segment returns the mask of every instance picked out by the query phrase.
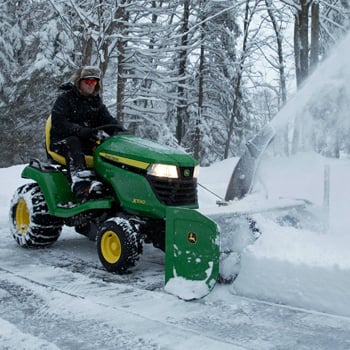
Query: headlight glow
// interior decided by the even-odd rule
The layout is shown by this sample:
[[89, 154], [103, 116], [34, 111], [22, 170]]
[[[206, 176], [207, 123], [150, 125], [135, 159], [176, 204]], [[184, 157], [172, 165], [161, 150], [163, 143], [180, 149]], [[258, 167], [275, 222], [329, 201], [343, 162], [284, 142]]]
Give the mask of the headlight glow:
[[178, 176], [177, 167], [173, 165], [157, 164], [153, 164], [149, 167], [148, 172], [148, 174], [154, 176], [158, 177], [171, 178], [178, 178]]
[[198, 178], [199, 174], [199, 167], [200, 169], [199, 165], [198, 165], [194, 167], [193, 177], [196, 178]]

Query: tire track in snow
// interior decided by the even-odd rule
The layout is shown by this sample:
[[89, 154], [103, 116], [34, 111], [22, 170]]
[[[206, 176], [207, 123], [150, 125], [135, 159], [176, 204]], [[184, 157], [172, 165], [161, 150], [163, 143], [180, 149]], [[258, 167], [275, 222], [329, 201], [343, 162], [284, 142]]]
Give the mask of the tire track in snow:
[[[58, 294], [56, 298], [48, 303], [51, 315], [54, 314], [58, 317], [67, 317], [74, 310], [75, 318], [93, 320], [98, 323], [104, 323], [114, 330], [120, 322], [124, 322], [121, 331], [128, 333], [135, 334], [145, 342], [173, 349], [199, 348], [198, 344], [203, 344], [202, 349], [281, 349], [327, 349], [349, 350], [350, 319], [323, 315], [278, 305], [265, 303], [233, 296], [230, 304], [218, 301], [215, 297], [208, 298], [195, 302], [184, 302], [161, 291], [149, 291], [129, 285], [99, 281], [55, 267], [41, 266], [40, 282], [30, 265], [21, 271], [8, 271], [12, 278], [21, 280], [45, 290], [39, 295]], [[227, 286], [219, 286], [218, 289], [227, 290]], [[53, 272], [58, 278], [52, 279]], [[81, 305], [87, 305], [87, 309]]]
[[[98, 264], [93, 243], [80, 238], [59, 242], [52, 249], [36, 250], [26, 250], [4, 242], [0, 242], [0, 248], [3, 258], [0, 264], [3, 268], [0, 276], [10, 274], [20, 286], [28, 284], [33, 292], [44, 299], [41, 303], [40, 311], [49, 324], [55, 324], [55, 319], [60, 326], [57, 330], [61, 335], [66, 331], [70, 342], [76, 341], [80, 344], [82, 339], [72, 339], [71, 328], [78, 329], [77, 334], [85, 334], [87, 330], [79, 324], [84, 324], [94, 335], [104, 349], [116, 349], [109, 342], [110, 338], [100, 331], [101, 335], [96, 334], [100, 324], [117, 339], [120, 334], [121, 349], [137, 349], [138, 344], [127, 343], [128, 336], [140, 339], [144, 349], [162, 348], [175, 349], [199, 348], [199, 344], [205, 349], [273, 349], [346, 350], [350, 349], [350, 319], [343, 319], [278, 305], [266, 303], [231, 295], [228, 286], [217, 286], [212, 294], [202, 300], [195, 302], [184, 302], [162, 291], [163, 269], [159, 257], [153, 257], [154, 252], [147, 252], [131, 274], [119, 276], [108, 273]], [[38, 324], [42, 322], [37, 311]], [[221, 293], [227, 293], [221, 298]], [[90, 333], [85, 338], [90, 339]]]
[[[96, 283], [90, 280], [90, 285], [81, 281], [82, 277], [77, 281], [71, 281], [75, 286], [71, 287], [68, 291], [57, 286], [53, 283], [49, 284], [33, 279], [30, 273], [32, 267], [25, 271], [25, 276], [17, 272], [6, 269], [0, 267], [0, 285], [7, 290], [13, 290], [21, 288], [28, 302], [42, 300], [39, 310], [30, 316], [25, 311], [24, 307], [20, 313], [16, 313], [14, 322], [23, 312], [22, 319], [34, 318], [42, 320], [45, 324], [52, 322], [61, 324], [62, 320], [76, 326], [80, 321], [102, 324], [109, 329], [108, 334], [123, 334], [133, 339], [139, 339], [135, 345], [131, 340], [124, 349], [152, 349], [160, 348], [179, 349], [196, 348], [197, 346], [202, 349], [221, 349], [244, 350], [250, 349], [235, 344], [230, 341], [224, 341], [218, 337], [210, 336], [190, 328], [184, 327], [178, 322], [168, 322], [167, 317], [159, 317], [155, 312], [155, 302], [161, 300], [162, 304], [160, 309], [170, 303], [175, 306], [180, 301], [176, 298], [160, 292], [151, 292], [124, 285], [118, 285], [112, 289], [108, 283]], [[139, 310], [137, 306], [129, 305], [130, 301], [137, 305], [144, 302], [145, 298], [149, 300], [149, 309], [145, 313], [145, 309]], [[52, 273], [52, 269], [45, 267], [41, 267], [41, 276], [45, 281]], [[12, 303], [12, 307], [23, 305], [16, 299]], [[115, 345], [110, 347], [100, 342], [104, 349], [115, 349]], [[137, 347], [140, 340], [143, 347]], [[97, 344], [95, 343], [91, 349], [96, 349]], [[72, 289], [76, 289], [76, 293], [72, 294]], [[69, 272], [67, 278], [72, 279]], [[84, 345], [85, 350], [91, 348]], [[48, 275], [44, 276], [45, 268]], [[80, 337], [76, 342], [81, 342]], [[90, 289], [84, 289], [89, 285]], [[82, 288], [88, 292], [83, 292]], [[86, 334], [80, 330], [81, 334]], [[118, 350], [123, 348], [118, 346]]]

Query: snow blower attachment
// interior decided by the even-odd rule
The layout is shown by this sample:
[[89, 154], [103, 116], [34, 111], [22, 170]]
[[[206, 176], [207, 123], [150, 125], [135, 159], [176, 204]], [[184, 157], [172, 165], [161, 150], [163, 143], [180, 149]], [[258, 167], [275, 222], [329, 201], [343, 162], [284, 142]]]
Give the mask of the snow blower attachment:
[[74, 227], [75, 231], [97, 242], [97, 253], [102, 264], [109, 272], [124, 273], [135, 265], [142, 251], [143, 243], [151, 243], [165, 252], [165, 274], [166, 290], [185, 299], [201, 298], [210, 292], [218, 278], [219, 250], [219, 233], [214, 222], [198, 212], [197, 189], [198, 162], [186, 153], [126, 134], [120, 134], [108, 138], [95, 148], [93, 159], [93, 164], [96, 177], [104, 185], [101, 198], [82, 201], [72, 193], [65, 165], [57, 163], [59, 158], [48, 152], [56, 161], [47, 165], [34, 159], [23, 169], [22, 176], [33, 181], [19, 188], [13, 196], [10, 211], [10, 226], [13, 237], [21, 247], [43, 247], [51, 245], [59, 238], [63, 225]]
[[218, 277], [219, 267], [219, 233], [216, 223], [211, 220], [197, 211], [181, 208], [171, 208], [167, 208], [166, 239], [166, 252], [165, 289], [169, 292], [177, 295], [183, 299], [188, 300], [201, 298], [207, 294], [214, 286]]
[[[323, 208], [305, 199], [295, 198], [269, 198], [268, 193], [253, 193], [253, 187], [257, 181], [258, 175], [258, 170], [263, 154], [275, 136], [275, 129], [270, 125], [266, 125], [256, 136], [247, 143], [246, 148], [236, 165], [231, 176], [224, 199], [217, 201], [215, 207], [201, 209], [202, 213], [216, 222], [220, 230], [220, 260], [219, 281], [225, 283], [231, 283], [236, 277], [240, 269], [240, 255], [248, 245], [253, 244], [262, 234], [261, 227], [267, 220], [281, 226], [288, 226], [298, 229], [302, 228], [319, 231], [328, 226], [324, 219], [327, 207]], [[262, 182], [264, 190], [267, 190]]]

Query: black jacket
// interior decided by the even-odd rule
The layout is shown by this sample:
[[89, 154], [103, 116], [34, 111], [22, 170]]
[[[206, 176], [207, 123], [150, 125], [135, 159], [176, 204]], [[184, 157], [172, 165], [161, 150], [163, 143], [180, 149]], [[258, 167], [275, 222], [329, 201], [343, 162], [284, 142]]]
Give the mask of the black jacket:
[[107, 124], [116, 124], [116, 131], [123, 131], [124, 130], [121, 124], [111, 116], [107, 108], [103, 103], [99, 95], [84, 96], [80, 94], [77, 88], [73, 84], [63, 86], [64, 92], [59, 96], [54, 104], [51, 115], [52, 121], [52, 125], [50, 138], [52, 144], [69, 136], [77, 136], [81, 127], [90, 127], [92, 128]]

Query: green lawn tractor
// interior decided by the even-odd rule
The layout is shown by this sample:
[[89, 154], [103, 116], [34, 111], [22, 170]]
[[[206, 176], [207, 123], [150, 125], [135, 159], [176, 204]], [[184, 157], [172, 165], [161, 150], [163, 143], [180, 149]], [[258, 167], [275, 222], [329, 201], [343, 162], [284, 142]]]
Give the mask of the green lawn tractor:
[[16, 190], [11, 202], [10, 215], [11, 234], [21, 247], [48, 247], [60, 237], [63, 225], [74, 227], [77, 232], [85, 235], [97, 242], [97, 253], [102, 264], [109, 272], [124, 273], [136, 263], [142, 251], [143, 243], [151, 243], [165, 252], [165, 290], [185, 299], [196, 299], [208, 294], [217, 281], [219, 270], [219, 233], [216, 223], [196, 210], [198, 206], [197, 195], [197, 177], [198, 165], [196, 160], [186, 153], [128, 134], [122, 134], [110, 137], [97, 146], [91, 159], [87, 159], [87, 165], [92, 166], [97, 179], [104, 184], [103, 194], [97, 199], [80, 202], [72, 193], [64, 158], [49, 150], [49, 124], [47, 124], [46, 135], [46, 143], [48, 154], [57, 161], [49, 163], [33, 160], [23, 169], [22, 176], [32, 181]]

